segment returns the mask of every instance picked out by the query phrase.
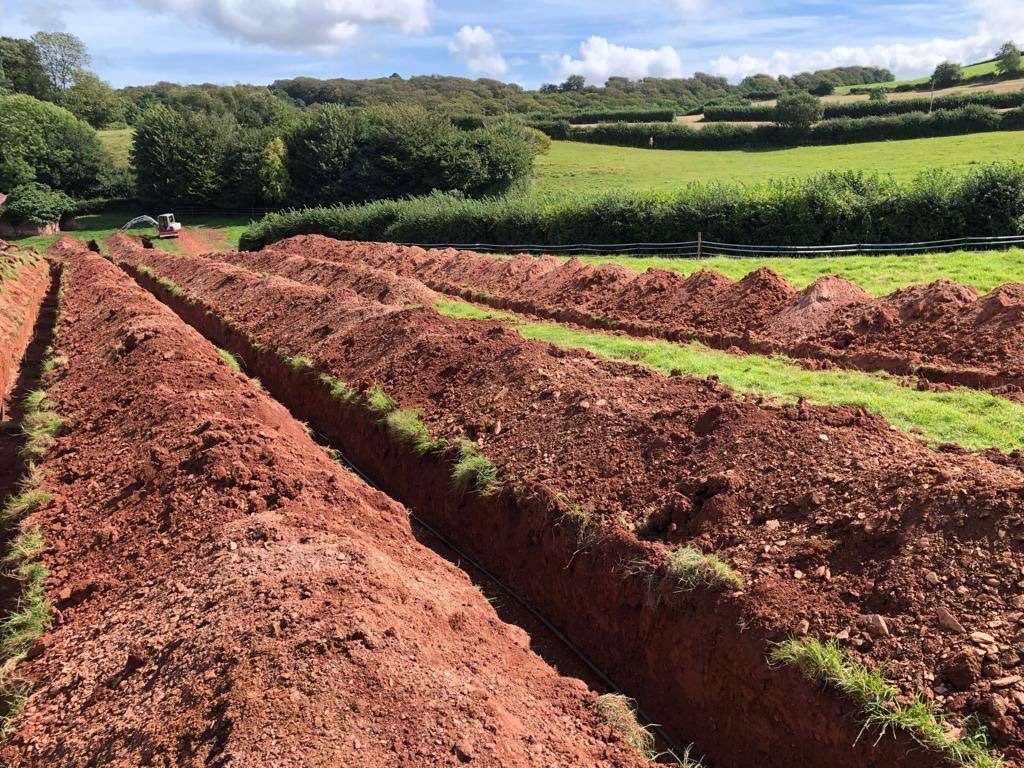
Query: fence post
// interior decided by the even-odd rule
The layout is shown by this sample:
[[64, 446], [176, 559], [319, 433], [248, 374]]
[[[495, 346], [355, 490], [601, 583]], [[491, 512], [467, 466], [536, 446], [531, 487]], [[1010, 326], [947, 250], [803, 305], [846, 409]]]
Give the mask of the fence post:
[[697, 258], [700, 259], [702, 252], [702, 232], [699, 231], [697, 237]]

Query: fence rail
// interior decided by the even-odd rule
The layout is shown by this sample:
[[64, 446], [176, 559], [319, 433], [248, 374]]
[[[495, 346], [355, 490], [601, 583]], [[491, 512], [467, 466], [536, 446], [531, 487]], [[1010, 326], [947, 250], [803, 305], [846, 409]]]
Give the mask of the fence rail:
[[1024, 245], [1024, 234], [996, 237], [968, 237], [907, 243], [864, 243], [810, 246], [731, 244], [699, 239], [690, 241], [667, 243], [577, 244], [555, 245], [472, 243], [401, 243], [403, 245], [434, 249], [450, 248], [493, 253], [517, 253], [574, 255], [603, 254], [666, 256], [697, 258], [708, 256], [720, 256], [732, 258], [749, 258], [765, 256], [810, 257], [834, 255], [911, 255], [917, 253], [963, 250], [995, 250]]

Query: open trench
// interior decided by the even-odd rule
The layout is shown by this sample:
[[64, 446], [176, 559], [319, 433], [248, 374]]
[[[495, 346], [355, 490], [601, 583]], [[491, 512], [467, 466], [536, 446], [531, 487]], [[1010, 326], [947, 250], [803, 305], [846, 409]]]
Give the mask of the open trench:
[[[26, 440], [21, 430], [26, 396], [39, 385], [46, 351], [52, 343], [57, 310], [60, 266], [41, 261], [41, 274], [27, 285], [21, 306], [23, 321], [13, 334], [8, 336], [4, 354], [12, 363], [5, 381], [0, 380], [0, 411], [3, 415], [0, 431], [0, 505], [19, 492], [19, 486], [29, 466], [22, 453]], [[16, 600], [18, 582], [5, 571], [0, 576], [0, 610], [5, 616]], [[6, 552], [15, 531], [13, 524], [0, 529], [0, 552]]]
[[161, 283], [157, 276], [137, 268], [143, 261], [137, 254], [121, 264], [139, 282], [209, 340], [243, 359], [247, 370], [296, 416], [328, 438], [362, 473], [471, 554], [521, 594], [659, 722], [677, 743], [694, 742], [716, 767], [739, 768], [758, 766], [937, 766], [954, 764], [938, 754], [921, 749], [902, 733], [876, 741], [861, 737], [851, 702], [811, 684], [793, 670], [769, 668], [765, 659], [766, 635], [756, 628], [739, 632], [745, 621], [736, 604], [712, 592], [695, 592], [681, 606], [652, 605], [646, 578], [624, 575], [621, 564], [651, 559], [652, 547], [631, 537], [610, 535], [582, 554], [575, 530], [558, 523], [557, 500], [535, 487], [526, 493], [503, 490], [489, 497], [453, 492], [447, 456], [417, 455], [384, 428], [379, 416], [356, 404], [341, 404], [321, 382], [315, 367], [289, 365], [215, 305]]
[[[200, 335], [106, 261], [71, 244], [62, 248], [67, 264], [56, 345], [61, 361], [44, 377], [49, 399], [65, 420], [65, 429], [41, 461], [42, 483], [53, 495], [27, 519], [46, 540], [39, 552], [50, 572], [46, 586], [54, 607], [52, 624], [17, 667], [35, 685], [0, 752], [4, 763], [21, 768], [82, 765], [281, 766], [334, 768], [341, 765], [454, 765], [637, 768], [645, 761], [593, 711], [594, 694], [537, 659], [520, 631], [499, 621], [466, 576], [411, 539], [406, 510], [338, 466], [276, 401], [226, 365]], [[50, 345], [53, 290], [35, 339], [40, 351]]]

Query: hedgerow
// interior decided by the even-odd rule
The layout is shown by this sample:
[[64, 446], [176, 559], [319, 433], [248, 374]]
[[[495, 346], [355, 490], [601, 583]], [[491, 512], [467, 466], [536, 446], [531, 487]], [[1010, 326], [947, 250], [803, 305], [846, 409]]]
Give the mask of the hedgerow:
[[653, 138], [653, 147], [661, 149], [709, 150], [755, 149], [812, 145], [825, 145], [934, 137], [1000, 130], [1014, 130], [1019, 128], [1019, 120], [1010, 113], [1004, 115], [988, 107], [973, 105], [954, 110], [939, 110], [931, 114], [918, 112], [887, 117], [841, 118], [820, 121], [806, 130], [778, 125], [756, 125], [713, 123], [701, 128], [676, 123], [638, 125], [621, 123], [582, 127], [569, 126], [566, 138], [573, 141], [621, 146], [649, 147]]
[[622, 110], [600, 111], [585, 111], [573, 114], [568, 117], [568, 122], [572, 124], [580, 124], [614, 122], [636, 123], [659, 122], [665, 122], [672, 123], [675, 119], [675, 111], [670, 109], [655, 109], [653, 110]]
[[1024, 233], [1024, 164], [1011, 163], [982, 166], [964, 175], [938, 170], [927, 171], [910, 182], [898, 182], [890, 177], [860, 172], [836, 172], [803, 179], [789, 179], [748, 186], [708, 183], [691, 184], [670, 194], [617, 191], [594, 197], [545, 199], [522, 195], [476, 200], [453, 194], [436, 194], [398, 201], [382, 201], [360, 206], [306, 209], [269, 214], [243, 234], [240, 247], [251, 250], [292, 235], [315, 233], [345, 239], [431, 244], [450, 243], [534, 244], [545, 245], [584, 243], [675, 242], [694, 239], [699, 231], [705, 239], [744, 244], [829, 244], [859, 242], [905, 242], [971, 235], [994, 236]]
[[[1024, 106], [1024, 90], [1002, 92], [988, 92], [953, 94], [932, 99], [927, 97], [882, 101], [861, 101], [845, 103], [823, 103], [824, 119], [848, 117], [857, 118], [876, 116], [887, 116], [939, 110], [955, 110], [971, 105], [987, 106], [997, 110]], [[703, 119], [708, 122], [730, 121], [736, 122], [773, 120], [774, 107], [755, 105], [725, 104], [706, 107]]]

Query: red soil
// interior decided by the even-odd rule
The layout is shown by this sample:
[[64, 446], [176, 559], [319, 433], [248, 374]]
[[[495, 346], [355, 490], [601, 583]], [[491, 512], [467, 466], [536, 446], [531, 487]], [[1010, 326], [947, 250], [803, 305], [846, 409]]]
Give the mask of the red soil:
[[272, 253], [296, 253], [320, 259], [362, 262], [417, 277], [436, 290], [472, 297], [485, 303], [601, 327], [680, 338], [696, 338], [719, 348], [739, 347], [754, 352], [778, 352], [798, 358], [825, 359], [849, 367], [919, 375], [935, 381], [982, 387], [1021, 397], [1024, 384], [1024, 285], [1007, 284], [980, 298], [972, 288], [941, 281], [874, 299], [840, 276], [829, 276], [798, 292], [771, 270], [761, 268], [737, 283], [720, 274], [701, 271], [687, 277], [657, 269], [641, 275], [619, 266], [594, 267], [574, 259], [563, 263], [549, 257], [531, 270], [524, 256], [511, 260], [452, 250], [434, 251], [383, 244], [337, 241], [318, 236], [299, 236], [268, 247]]
[[[1014, 761], [1021, 760], [1024, 731], [1024, 661], [1017, 650], [1024, 638], [1024, 475], [979, 456], [936, 453], [890, 427], [883, 420], [851, 408], [769, 408], [738, 400], [712, 381], [664, 378], [637, 368], [526, 341], [497, 323], [448, 320], [427, 309], [386, 308], [345, 290], [327, 290], [261, 277], [223, 264], [136, 249], [122, 239], [113, 252], [131, 263], [146, 263], [265, 344], [300, 352], [360, 389], [378, 383], [404, 407], [419, 407], [433, 436], [475, 438], [505, 478], [563, 495], [621, 534], [622, 523], [648, 541], [699, 546], [734, 563], [747, 582], [747, 590], [722, 599], [736, 607], [749, 631], [777, 638], [796, 632], [835, 638], [853, 655], [881, 665], [905, 694], [921, 691], [950, 714], [981, 716]], [[767, 284], [778, 297], [787, 292], [763, 273], [736, 290], [748, 291]], [[321, 245], [316, 239], [277, 246], [272, 253], [309, 253], [302, 244]], [[410, 271], [436, 255], [408, 250]], [[740, 717], [763, 717], [750, 702], [736, 702]], [[957, 619], [965, 631], [951, 630], [939, 620], [945, 610]]]
[[[6, 400], [17, 376], [21, 359], [30, 340], [43, 298], [49, 285], [49, 264], [43, 259], [34, 257], [32, 263], [20, 267], [17, 278], [0, 281], [0, 417], [0, 422], [5, 420], [8, 407]], [[21, 259], [26, 252], [0, 240], [0, 264]]]
[[37, 685], [1, 754], [12, 766], [436, 766], [468, 763], [492, 766], [640, 766], [635, 754], [594, 718], [591, 693], [581, 683], [559, 676], [530, 652], [524, 632], [502, 623], [465, 575], [413, 539], [405, 509], [365, 485], [328, 458], [281, 406], [221, 362], [209, 344], [108, 262], [65, 241], [58, 250], [70, 259], [57, 344], [71, 364], [49, 382], [50, 393], [70, 427], [44, 462], [48, 487], [57, 498], [30, 518], [44, 533], [56, 623], [18, 669]]

